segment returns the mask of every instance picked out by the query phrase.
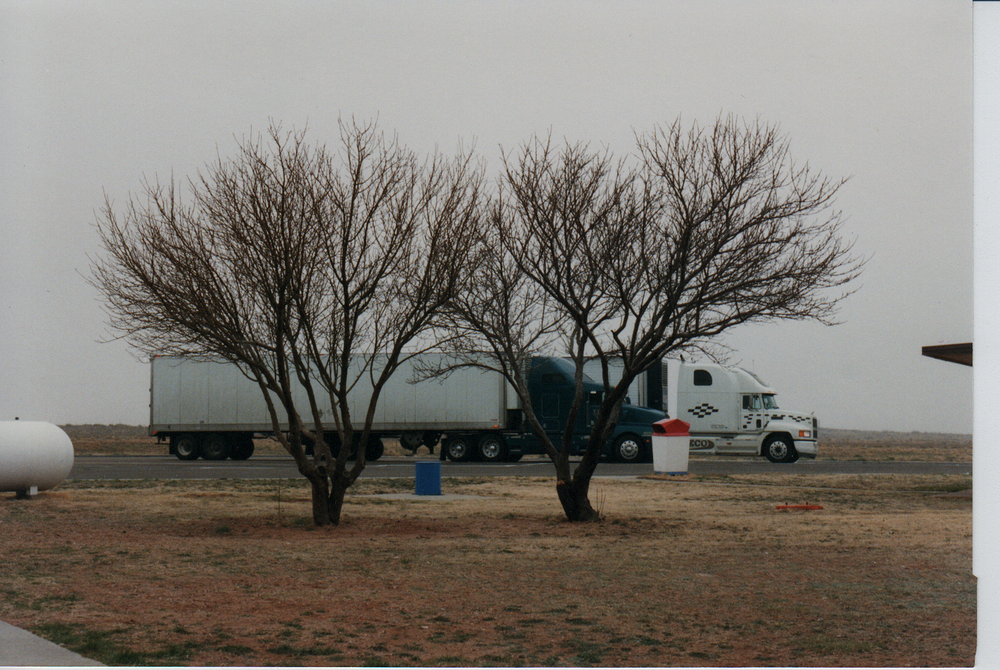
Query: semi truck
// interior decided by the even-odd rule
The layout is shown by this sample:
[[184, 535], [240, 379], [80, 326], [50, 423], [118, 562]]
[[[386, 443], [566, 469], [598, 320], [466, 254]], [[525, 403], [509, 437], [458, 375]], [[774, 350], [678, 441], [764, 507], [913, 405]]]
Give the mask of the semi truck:
[[[383, 438], [397, 438], [403, 446], [414, 450], [423, 444], [433, 449], [440, 441], [442, 458], [453, 460], [516, 461], [526, 454], [544, 454], [544, 449], [529, 427], [519, 397], [499, 372], [478, 367], [455, 367], [448, 376], [419, 379], [419, 370], [445, 365], [445, 354], [422, 354], [403, 363], [382, 390], [365, 455], [367, 460], [377, 461], [384, 453]], [[150, 434], [168, 444], [169, 453], [180, 459], [243, 460], [253, 455], [255, 437], [273, 436], [274, 430], [260, 388], [233, 363], [157, 355], [151, 359]], [[544, 428], [558, 444], [566, 424], [575, 389], [573, 365], [560, 357], [533, 357], [528, 368], [528, 385], [532, 406]], [[602, 455], [609, 459], [628, 462], [650, 461], [652, 424], [666, 417], [659, 409], [624, 404]], [[588, 378], [584, 380], [585, 406], [578, 414], [572, 440], [572, 453], [583, 453], [604, 389]], [[372, 388], [367, 375], [361, 375], [359, 384], [349, 394], [350, 411], [353, 417], [365, 416]], [[331, 448], [339, 451], [330, 407], [321, 410]], [[308, 408], [304, 386], [294, 390], [296, 406]], [[287, 416], [278, 430], [288, 431]], [[362, 359], [354, 357], [359, 367]]]
[[[773, 462], [790, 463], [802, 458], [816, 459], [819, 422], [814, 414], [791, 411], [779, 407], [776, 391], [755, 374], [744, 369], [712, 363], [687, 362], [664, 359], [636, 377], [630, 386], [627, 402], [633, 401], [639, 406], [656, 409], [690, 424], [690, 454], [760, 455]], [[622, 364], [613, 360], [609, 370], [611, 384], [617, 383], [622, 378]], [[589, 361], [584, 369], [591, 377], [600, 378], [600, 362]]]

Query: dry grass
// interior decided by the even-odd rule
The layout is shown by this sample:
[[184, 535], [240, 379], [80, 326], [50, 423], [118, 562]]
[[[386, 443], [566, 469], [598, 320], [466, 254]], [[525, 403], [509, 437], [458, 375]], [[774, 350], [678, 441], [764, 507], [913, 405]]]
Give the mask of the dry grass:
[[[592, 493], [608, 517], [600, 525], [563, 522], [550, 480], [524, 478], [445, 480], [444, 490], [461, 498], [411, 497], [412, 480], [362, 480], [349, 496], [341, 527], [317, 529], [310, 526], [308, 492], [300, 481], [73, 482], [30, 501], [0, 500], [6, 566], [0, 581], [0, 619], [30, 629], [110, 664], [274, 665], [849, 666], [965, 666], [974, 664], [976, 584], [971, 574], [971, 499], [940, 494], [971, 483], [953, 478], [882, 476], [766, 478], [598, 480]], [[783, 503], [823, 505], [820, 511], [780, 512]]]
[[820, 460], [901, 461], [970, 462], [973, 456], [972, 435], [926, 433], [916, 432], [906, 433], [879, 431], [860, 431], [829, 429], [820, 429]]

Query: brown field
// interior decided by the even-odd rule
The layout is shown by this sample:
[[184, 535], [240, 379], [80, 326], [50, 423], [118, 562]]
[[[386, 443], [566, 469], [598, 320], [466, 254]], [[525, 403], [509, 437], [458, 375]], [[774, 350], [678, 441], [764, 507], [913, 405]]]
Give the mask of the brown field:
[[[689, 666], [972, 666], [976, 640], [976, 582], [971, 573], [971, 498], [955, 493], [971, 486], [970, 478], [921, 476], [765, 476], [598, 480], [591, 495], [606, 517], [602, 524], [570, 524], [562, 520], [551, 479], [444, 479], [445, 496], [412, 496], [412, 480], [364, 479], [350, 492], [341, 527], [316, 529], [310, 523], [308, 493], [301, 481], [210, 481], [70, 482], [28, 501], [0, 497], [0, 523], [4, 530], [5, 568], [0, 579], [0, 618], [106, 663], [124, 665]], [[876, 452], [902, 460], [952, 450], [956, 461], [971, 444], [934, 443], [933, 437], [845, 436], [843, 455]], [[127, 434], [110, 447], [87, 443], [91, 453], [140, 448]], [[821, 505], [821, 511], [779, 511], [783, 504]], [[79, 454], [89, 438], [73, 436]]]

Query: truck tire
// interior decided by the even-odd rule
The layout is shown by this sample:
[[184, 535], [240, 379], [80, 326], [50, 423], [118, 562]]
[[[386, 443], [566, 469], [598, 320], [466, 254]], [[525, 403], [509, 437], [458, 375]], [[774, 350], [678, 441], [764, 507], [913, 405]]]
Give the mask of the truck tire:
[[613, 459], [619, 462], [631, 463], [640, 462], [643, 456], [644, 448], [644, 442], [641, 437], [633, 434], [624, 434], [617, 439], [614, 444]]
[[762, 450], [765, 457], [770, 461], [774, 463], [789, 463], [797, 461], [799, 456], [790, 437], [783, 434], [776, 434], [768, 437], [765, 441]]
[[478, 446], [478, 455], [483, 461], [492, 463], [504, 461], [508, 460], [506, 444], [501, 436], [488, 434], [481, 437]]
[[441, 433], [434, 431], [425, 431], [422, 435], [422, 444], [427, 447], [432, 454], [441, 437]]
[[174, 447], [174, 452], [178, 459], [183, 460], [196, 460], [201, 454], [201, 447], [199, 437], [189, 434], [183, 434], [175, 438]]
[[216, 461], [228, 458], [230, 450], [230, 441], [228, 437], [224, 435], [209, 435], [202, 445], [202, 455], [205, 460], [209, 460]]
[[230, 451], [230, 458], [233, 460], [246, 460], [251, 457], [255, 449], [255, 445], [251, 436], [247, 435], [240, 435], [234, 442]]
[[414, 453], [423, 445], [422, 436], [420, 433], [412, 432], [406, 432], [399, 435], [398, 439], [401, 447], [406, 450]]
[[384, 445], [380, 437], [376, 435], [370, 435], [365, 451], [365, 459], [370, 462], [379, 460], [384, 453]]
[[338, 458], [341, 447], [341, 439], [339, 433], [336, 431], [326, 431], [324, 435], [324, 440], [330, 452], [331, 457], [334, 459]]
[[443, 447], [447, 457], [454, 462], [458, 462], [470, 460], [472, 453], [470, 445], [470, 439], [466, 436], [455, 436], [447, 439]]

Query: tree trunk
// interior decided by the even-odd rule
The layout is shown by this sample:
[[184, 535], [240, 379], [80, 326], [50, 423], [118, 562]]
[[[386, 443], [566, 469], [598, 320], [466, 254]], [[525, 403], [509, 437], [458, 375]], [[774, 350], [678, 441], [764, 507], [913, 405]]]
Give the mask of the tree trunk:
[[325, 468], [319, 468], [317, 472], [306, 474], [312, 486], [312, 499], [313, 519], [316, 526], [339, 525], [346, 492], [353, 482], [348, 473], [342, 473], [338, 476], [333, 476], [328, 479]]
[[330, 523], [330, 509], [327, 503], [326, 481], [323, 479], [310, 479], [309, 482], [312, 486], [313, 514], [313, 522], [318, 526], [325, 526]]
[[328, 503], [330, 523], [334, 525], [339, 525], [346, 492], [352, 483], [350, 478], [346, 473], [339, 477], [333, 477]]
[[324, 526], [332, 523], [330, 511], [327, 481], [326, 476], [319, 476], [317, 477], [309, 477], [312, 488], [312, 506], [314, 523], [318, 526]]
[[581, 480], [573, 479], [569, 481], [561, 479], [557, 482], [557, 493], [567, 519], [572, 522], [593, 522], [602, 520], [600, 514], [592, 506], [589, 499], [589, 477]]
[[[554, 461], [557, 483], [556, 487], [558, 497], [568, 520], [572, 522], [583, 521], [601, 521], [600, 515], [592, 506], [589, 500], [589, 484], [594, 468], [585, 468], [578, 466], [575, 472], [571, 472], [567, 448], [565, 447]], [[585, 458], [581, 465], [587, 462]]]

